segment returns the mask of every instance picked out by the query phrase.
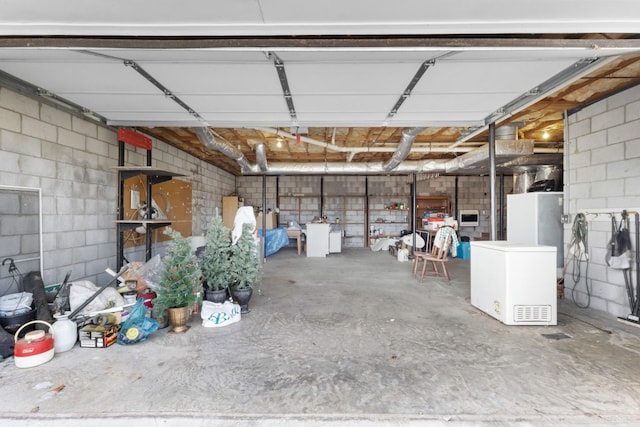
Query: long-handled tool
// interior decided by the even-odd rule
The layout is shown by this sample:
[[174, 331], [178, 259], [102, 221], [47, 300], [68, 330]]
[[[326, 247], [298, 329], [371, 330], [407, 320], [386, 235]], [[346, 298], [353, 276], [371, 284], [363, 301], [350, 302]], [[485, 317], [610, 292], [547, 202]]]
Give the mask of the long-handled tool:
[[108, 287], [115, 283], [122, 274], [128, 270], [128, 266], [125, 266], [107, 283], [99, 288], [96, 292], [85, 301], [79, 306], [69, 315], [69, 319], [75, 320], [76, 315], [90, 303], [102, 292]]

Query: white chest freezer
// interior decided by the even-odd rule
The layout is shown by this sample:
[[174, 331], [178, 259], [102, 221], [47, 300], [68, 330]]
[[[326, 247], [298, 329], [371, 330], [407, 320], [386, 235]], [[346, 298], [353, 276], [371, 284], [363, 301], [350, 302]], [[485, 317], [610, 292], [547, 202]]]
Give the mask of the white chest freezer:
[[470, 290], [471, 304], [507, 325], [557, 325], [557, 317], [556, 246], [530, 245], [505, 241], [472, 241], [470, 262], [471, 274]]
[[329, 242], [330, 224], [318, 223], [308, 223], [306, 226], [306, 233], [307, 257], [326, 257], [329, 253]]

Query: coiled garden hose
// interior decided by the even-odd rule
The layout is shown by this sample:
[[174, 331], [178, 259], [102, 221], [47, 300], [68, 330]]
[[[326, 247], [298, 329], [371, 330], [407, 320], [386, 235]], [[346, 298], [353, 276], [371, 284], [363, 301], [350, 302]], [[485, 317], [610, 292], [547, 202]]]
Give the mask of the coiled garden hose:
[[[569, 252], [573, 254], [573, 266], [572, 277], [574, 282], [574, 286], [571, 293], [573, 302], [580, 308], [588, 308], [590, 304], [591, 295], [588, 283], [588, 269], [589, 265], [588, 244], [588, 231], [586, 218], [584, 214], [579, 213], [575, 216], [572, 228], [572, 237], [569, 246]], [[580, 305], [575, 298], [575, 294], [577, 286], [582, 276], [581, 267], [581, 262], [586, 262], [585, 275], [585, 284], [587, 297], [587, 301], [586, 305]]]

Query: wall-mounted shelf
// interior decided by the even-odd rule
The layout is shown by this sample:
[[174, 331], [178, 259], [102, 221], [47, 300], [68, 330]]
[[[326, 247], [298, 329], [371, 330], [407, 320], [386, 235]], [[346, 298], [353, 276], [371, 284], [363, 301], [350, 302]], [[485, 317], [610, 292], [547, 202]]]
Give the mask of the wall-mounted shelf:
[[171, 221], [163, 220], [151, 220], [116, 220], [115, 223], [119, 225], [124, 229], [127, 229], [128, 226], [132, 226], [128, 228], [128, 229], [132, 229], [138, 226], [143, 225], [149, 226], [151, 228], [158, 228], [172, 224]]
[[123, 180], [139, 175], [145, 175], [152, 185], [157, 184], [171, 180], [174, 177], [186, 176], [183, 174], [175, 173], [152, 167], [118, 166], [118, 167], [113, 168], [119, 172], [120, 176]]
[[[402, 231], [410, 228], [409, 220], [410, 216], [410, 196], [406, 195], [369, 195], [368, 200], [368, 213], [369, 245], [377, 236], [382, 235], [386, 237], [399, 237]], [[401, 205], [403, 208], [393, 206], [397, 206]]]
[[[117, 218], [115, 222], [117, 230], [117, 272], [121, 269], [125, 262], [124, 253], [124, 245], [125, 241], [123, 235], [127, 231], [131, 231], [142, 225], [150, 230], [171, 225], [171, 221], [164, 219], [151, 219], [152, 209], [146, 209], [147, 218], [125, 219], [124, 215], [125, 207], [124, 200], [125, 180], [143, 174], [146, 178], [146, 194], [150, 200], [153, 186], [170, 180], [175, 177], [185, 175], [151, 167], [152, 151], [151, 140], [143, 135], [126, 129], [118, 129], [118, 135], [119, 150], [118, 155], [118, 165], [115, 169], [118, 176], [118, 195]], [[125, 143], [147, 150], [147, 166], [124, 166], [125, 150]], [[152, 239], [148, 231], [144, 234], [145, 246], [145, 261], [150, 260], [152, 255], [151, 250]]]

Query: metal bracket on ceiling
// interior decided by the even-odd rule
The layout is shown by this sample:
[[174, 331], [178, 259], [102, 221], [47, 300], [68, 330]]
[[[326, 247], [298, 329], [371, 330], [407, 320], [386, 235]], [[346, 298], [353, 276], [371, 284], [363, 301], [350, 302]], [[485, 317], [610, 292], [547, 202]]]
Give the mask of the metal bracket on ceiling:
[[292, 96], [288, 82], [285, 67], [283, 61], [273, 52], [268, 51], [266, 55], [268, 59], [272, 60], [277, 72], [279, 78], [283, 93], [289, 112], [291, 118], [293, 123], [297, 125], [297, 116], [293, 101]]
[[384, 126], [388, 125], [389, 121], [396, 115], [401, 106], [404, 102], [411, 94], [412, 91], [420, 80], [429, 67], [435, 65], [435, 59], [430, 59], [423, 62], [399, 98], [388, 114], [384, 122]]
[[107, 124], [106, 118], [75, 103], [37, 86], [9, 74], [0, 69], [0, 85], [13, 90], [17, 92], [36, 99], [39, 99], [46, 104], [54, 106], [78, 117], [83, 117], [102, 124]]
[[202, 125], [207, 126], [206, 122], [203, 117], [184, 102], [166, 87], [145, 70], [136, 62], [128, 59], [89, 50], [78, 50], [78, 52], [111, 60], [120, 61], [127, 67], [130, 67], [161, 91], [164, 95], [172, 100], [185, 110], [191, 115], [199, 121]]
[[123, 60], [124, 65], [132, 68], [147, 80], [155, 86], [164, 93], [164, 95], [171, 99], [195, 118], [201, 123], [206, 123], [203, 117], [184, 102], [167, 88], [147, 72], [134, 61], [128, 60]]

